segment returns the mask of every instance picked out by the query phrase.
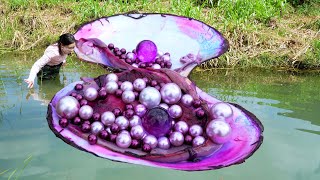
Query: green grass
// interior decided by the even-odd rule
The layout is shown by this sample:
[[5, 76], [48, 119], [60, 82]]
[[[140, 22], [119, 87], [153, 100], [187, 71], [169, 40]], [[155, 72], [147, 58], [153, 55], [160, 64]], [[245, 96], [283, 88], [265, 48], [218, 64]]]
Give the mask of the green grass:
[[7, 169], [2, 171], [0, 171], [0, 177], [5, 174], [6, 174], [10, 175], [8, 176], [8, 180], [14, 179], [15, 180], [19, 179], [22, 174], [23, 173], [25, 168], [28, 166], [31, 161], [33, 157], [34, 156], [30, 155], [24, 160], [22, 167], [15, 168], [11, 169]]

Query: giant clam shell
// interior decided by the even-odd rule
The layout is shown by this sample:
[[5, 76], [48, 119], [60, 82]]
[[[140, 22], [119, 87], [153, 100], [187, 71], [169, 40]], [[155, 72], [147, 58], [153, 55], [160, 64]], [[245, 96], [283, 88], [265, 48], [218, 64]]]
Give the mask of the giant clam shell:
[[[78, 41], [76, 51], [78, 57], [85, 61], [97, 63], [120, 70], [117, 74], [121, 81], [132, 81], [136, 78], [146, 77], [150, 80], [154, 80], [165, 83], [174, 82], [186, 93], [190, 94], [193, 98], [201, 101], [201, 107], [207, 115], [199, 121], [194, 115], [195, 109], [185, 108], [186, 115], [182, 116], [189, 125], [198, 124], [205, 128], [211, 119], [210, 108], [221, 101], [205, 93], [187, 78], [191, 70], [199, 63], [221, 55], [228, 49], [228, 43], [219, 32], [202, 22], [190, 18], [164, 14], [126, 14], [103, 18], [87, 23], [80, 28], [75, 35]], [[143, 165], [189, 171], [196, 171], [217, 169], [244, 162], [248, 158], [259, 148], [263, 140], [263, 126], [253, 114], [237, 104], [229, 103], [233, 113], [227, 120], [232, 130], [231, 139], [224, 144], [216, 144], [207, 137], [204, 144], [196, 147], [185, 145], [164, 150], [157, 148], [148, 153], [137, 149], [127, 148], [123, 149], [118, 147], [113, 143], [98, 138], [97, 144], [90, 144], [87, 139], [89, 133], [82, 133], [78, 126], [72, 124], [62, 128], [59, 124], [60, 118], [55, 108], [60, 99], [73, 93], [76, 84], [82, 84], [85, 90], [90, 87], [98, 89], [106, 84], [105, 80], [106, 74], [95, 78], [83, 78], [79, 81], [70, 84], [58, 92], [49, 103], [47, 118], [49, 126], [56, 136], [76, 148], [110, 160]], [[139, 69], [122, 62], [110, 52], [106, 46], [110, 41], [120, 47], [132, 50], [138, 42], [148, 38], [155, 42], [159, 48], [171, 53], [173, 64], [172, 70], [166, 69]], [[97, 100], [88, 103], [97, 112], [109, 111], [116, 107], [124, 108], [124, 103], [116, 99], [114, 95], [108, 95], [107, 100]], [[179, 58], [191, 52], [196, 54], [200, 61], [185, 66], [179, 62]]]

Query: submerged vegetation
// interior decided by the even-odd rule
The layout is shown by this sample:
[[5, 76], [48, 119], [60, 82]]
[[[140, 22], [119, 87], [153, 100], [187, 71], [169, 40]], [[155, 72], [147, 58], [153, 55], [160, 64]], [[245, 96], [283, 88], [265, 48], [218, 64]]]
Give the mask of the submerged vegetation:
[[0, 51], [4, 52], [33, 50], [43, 48], [54, 41], [61, 34], [65, 32], [75, 32], [80, 25], [86, 22], [100, 17], [129, 12], [152, 13], [166, 13], [187, 16], [204, 22], [214, 27], [222, 33], [230, 41], [230, 50], [221, 57], [203, 64], [202, 67], [217, 68], [250, 67], [313, 69], [320, 69], [320, 0], [202, 0], [102, 0], [98, 1], [90, 0], [79, 1], [75, 0], [0, 0], [0, 26], [2, 30], [0, 37]]

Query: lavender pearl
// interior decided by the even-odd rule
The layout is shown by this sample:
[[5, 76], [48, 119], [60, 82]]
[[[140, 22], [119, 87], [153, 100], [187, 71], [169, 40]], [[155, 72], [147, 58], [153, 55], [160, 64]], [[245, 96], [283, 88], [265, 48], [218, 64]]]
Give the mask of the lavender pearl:
[[181, 117], [183, 112], [182, 113], [182, 108], [178, 105], [172, 105], [168, 110], [169, 115], [173, 118], [177, 118]]
[[141, 91], [146, 87], [146, 83], [143, 79], [139, 78], [137, 79], [133, 82], [133, 86], [136, 91]]
[[217, 117], [221, 116], [225, 118], [229, 118], [228, 117], [232, 116], [233, 112], [231, 106], [226, 103], [222, 102], [220, 102], [215, 104], [210, 108], [210, 112], [213, 118], [219, 118]]
[[115, 123], [121, 128], [119, 129], [123, 129], [122, 130], [127, 128], [129, 126], [129, 122], [128, 119], [123, 116], [120, 116], [115, 119]]
[[91, 125], [91, 131], [93, 134], [97, 134], [101, 132], [104, 128], [104, 126], [101, 122], [97, 121], [95, 123], [94, 121]]
[[130, 52], [128, 52], [126, 56], [128, 59], [135, 60], [136, 59], [136, 55], [134, 53]]
[[188, 107], [192, 105], [193, 101], [193, 97], [190, 95], [188, 94], [186, 94], [182, 96], [181, 100], [183, 105], [187, 106]]
[[153, 149], [157, 147], [158, 141], [156, 137], [152, 135], [148, 135], [143, 139], [143, 143], [145, 144], [149, 144], [151, 147]]
[[132, 126], [130, 133], [133, 138], [138, 139], [142, 139], [142, 138], [145, 134], [145, 132], [142, 126], [141, 125], [137, 125], [133, 127]]
[[170, 56], [166, 54], [161, 57], [164, 61], [170, 61]]
[[145, 105], [149, 109], [159, 105], [161, 100], [161, 95], [159, 91], [156, 88], [152, 87], [148, 87], [144, 89], [143, 89], [140, 94], [139, 96], [139, 100], [141, 104]]
[[108, 74], [106, 77], [106, 81], [109, 82], [113, 82], [111, 81], [116, 82], [118, 81], [118, 76], [116, 74], [112, 73]]
[[189, 129], [188, 124], [184, 121], [180, 121], [176, 123], [175, 123], [174, 127], [175, 131], [180, 132], [183, 134], [186, 134], [187, 133]]
[[66, 96], [62, 98], [58, 101], [58, 102], [55, 107], [58, 114], [60, 116], [63, 118], [70, 119], [74, 118], [78, 113], [80, 108], [80, 105], [77, 99], [71, 96]]
[[170, 147], [170, 142], [168, 138], [166, 137], [160, 137], [158, 140], [158, 147], [162, 149], [169, 149]]
[[117, 91], [115, 90], [118, 90], [118, 83], [113, 81], [111, 81], [107, 83], [105, 87], [107, 92], [107, 93], [112, 94], [113, 94]]
[[109, 111], [104, 112], [101, 116], [101, 122], [106, 126], [110, 126], [114, 123], [115, 119], [115, 115], [111, 112]]
[[116, 138], [116, 143], [118, 147], [124, 148], [128, 148], [131, 144], [132, 140], [130, 135], [127, 133], [120, 133]]
[[166, 110], [170, 109], [169, 108], [169, 106], [165, 103], [161, 103], [158, 105]]
[[178, 102], [181, 98], [182, 94], [180, 87], [177, 84], [173, 83], [167, 83], [162, 87], [160, 91], [162, 99], [165, 103], [170, 104], [174, 104]]
[[205, 138], [201, 136], [198, 136], [194, 138], [192, 142], [193, 147], [196, 147], [201, 145], [205, 143]]
[[92, 101], [94, 101], [98, 96], [98, 92], [95, 88], [91, 87], [87, 88], [84, 92], [84, 96], [87, 100]]
[[85, 105], [81, 107], [79, 111], [79, 115], [82, 119], [87, 120], [91, 118], [93, 114], [93, 110], [91, 106], [87, 105]]
[[134, 95], [133, 91], [129, 90], [125, 90], [122, 94], [122, 101], [127, 104], [130, 103], [132, 103], [135, 99], [135, 93]]
[[196, 125], [192, 125], [189, 129], [189, 133], [192, 137], [196, 137], [202, 135], [203, 131], [202, 127], [200, 125], [194, 124]]
[[158, 64], [153, 64], [152, 67], [154, 69], [161, 69], [161, 66]]
[[127, 81], [126, 81], [122, 83], [120, 87], [122, 89], [120, 90], [126, 91], [127, 90], [132, 91], [133, 89], [133, 84], [131, 82]]
[[141, 117], [145, 114], [147, 110], [146, 106], [142, 104], [139, 104], [135, 106], [134, 109], [134, 110], [136, 114], [137, 115]]
[[133, 62], [132, 66], [138, 68], [140, 66], [138, 64], [134, 63]]
[[217, 144], [221, 144], [225, 143], [229, 141], [231, 137], [231, 129], [230, 125], [226, 122], [220, 119], [215, 119], [217, 120], [213, 120], [210, 122], [209, 123], [206, 128], [206, 132], [207, 134], [213, 142]]
[[135, 115], [130, 119], [129, 123], [131, 128], [132, 127], [133, 127], [137, 125], [141, 125], [141, 118], [139, 116]]
[[169, 139], [170, 143], [174, 146], [181, 146], [184, 142], [184, 137], [182, 133], [180, 132], [174, 132], [170, 135]]

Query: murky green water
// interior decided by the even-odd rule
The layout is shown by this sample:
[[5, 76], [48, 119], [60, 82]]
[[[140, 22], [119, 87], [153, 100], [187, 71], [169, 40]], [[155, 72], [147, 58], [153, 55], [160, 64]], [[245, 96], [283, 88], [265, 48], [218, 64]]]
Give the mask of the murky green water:
[[68, 145], [54, 135], [49, 128], [46, 121], [47, 105], [55, 93], [66, 85], [77, 80], [82, 76], [96, 77], [103, 72], [100, 68], [75, 61], [70, 61], [60, 74], [60, 80], [38, 82], [33, 90], [28, 90], [22, 79], [27, 78], [32, 63], [37, 56], [31, 57], [25, 55], [13, 57], [4, 54], [0, 58], [0, 179], [17, 178], [20, 172], [19, 178], [28, 180], [41, 179], [59, 180], [68, 179], [86, 180], [93, 179], [103, 179], [176, 180], [193, 180], [197, 179], [220, 180], [245, 180], [249, 179], [270, 180], [320, 180], [320, 74], [295, 75], [281, 72], [249, 71], [237, 71], [227, 70], [211, 71], [199, 73], [195, 71], [191, 76], [192, 80], [196, 82], [199, 87], [210, 94], [222, 100], [237, 103], [254, 113], [262, 122], [265, 128], [263, 143], [259, 150], [243, 164], [236, 165], [218, 170], [198, 172], [187, 172], [149, 167], [115, 162], [100, 158], [76, 149]]

